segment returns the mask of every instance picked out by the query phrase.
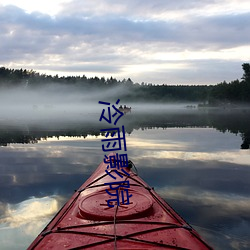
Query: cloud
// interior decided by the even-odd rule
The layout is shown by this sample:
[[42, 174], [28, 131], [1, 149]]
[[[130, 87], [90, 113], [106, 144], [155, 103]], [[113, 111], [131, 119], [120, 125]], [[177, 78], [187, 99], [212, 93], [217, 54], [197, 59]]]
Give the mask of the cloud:
[[[50, 72], [80, 74], [88, 73], [92, 75], [117, 77], [121, 79], [130, 77], [136, 81], [147, 81], [158, 83], [167, 80], [171, 83], [181, 82], [214, 83], [226, 80], [233, 80], [240, 77], [240, 65], [245, 60], [250, 60], [247, 56], [241, 57], [240, 48], [244, 46], [248, 49], [250, 37], [249, 25], [250, 19], [250, 13], [238, 7], [233, 11], [234, 1], [174, 1], [144, 1], [134, 1], [118, 2], [113, 0], [97, 1], [80, 1], [76, 0], [65, 3], [63, 10], [54, 16], [39, 12], [33, 12], [29, 13], [18, 7], [9, 5], [0, 7], [0, 37], [1, 41], [0, 50], [1, 55], [0, 63], [6, 66], [31, 68], [44, 72]], [[239, 65], [239, 69], [231, 71], [232, 59], [228, 57], [228, 49], [236, 50], [232, 63]], [[221, 63], [226, 66], [220, 68], [211, 66]], [[202, 79], [199, 70], [207, 72]], [[247, 2], [243, 0], [243, 7], [246, 7]], [[216, 51], [217, 57], [212, 58]], [[160, 61], [157, 55], [162, 55]], [[204, 63], [210, 67], [203, 67]], [[225, 11], [221, 10], [224, 5]], [[192, 58], [195, 53], [196, 59]], [[197, 72], [192, 69], [197, 68]]]
[[[238, 46], [248, 44], [249, 34], [245, 33], [244, 39], [239, 35], [248, 30], [248, 24], [250, 20], [250, 13], [235, 15], [225, 15], [213, 17], [194, 17], [190, 22], [159, 20], [137, 20], [126, 17], [113, 16], [95, 17], [86, 18], [78, 16], [58, 16], [55, 18], [39, 13], [39, 12], [28, 14], [18, 8], [8, 6], [4, 8], [2, 19], [4, 20], [3, 30], [8, 31], [10, 36], [16, 35], [16, 38], [24, 37], [31, 38], [23, 41], [30, 41], [27, 46], [35, 44], [36, 46], [43, 45], [44, 49], [48, 45], [54, 48], [74, 47], [74, 44], [82, 45], [91, 44], [93, 48], [96, 45], [108, 43], [110, 45], [130, 44], [162, 42], [169, 44], [174, 43], [182, 47], [195, 49], [197, 45], [206, 48], [214, 44], [221, 47]], [[64, 43], [66, 39], [68, 42]]]
[[187, 1], [183, 0], [175, 1], [168, 1], [157, 0], [153, 1], [147, 0], [143, 1], [139, 0], [129, 0], [125, 2], [124, 1], [108, 0], [99, 1], [97, 0], [87, 0], [83, 2], [78, 0], [74, 0], [64, 4], [65, 9], [60, 12], [66, 15], [76, 15], [88, 17], [99, 16], [113, 16], [126, 17], [128, 16], [135, 19], [140, 19], [145, 20], [166, 18], [171, 20], [173, 18], [181, 18], [194, 15], [200, 16], [203, 12], [207, 13], [209, 11], [215, 11], [215, 8], [221, 10], [229, 12], [231, 10], [240, 12], [239, 11], [245, 8], [244, 4], [248, 4], [247, 0], [243, 0], [241, 3], [241, 7], [233, 5], [234, 0], [228, 1], [229, 0], [212, 1], [204, 0], [206, 1], [191, 0]]
[[160, 188], [156, 191], [166, 200], [168, 200], [168, 197], [172, 199], [183, 201], [187, 203], [201, 204], [204, 206], [216, 206], [220, 207], [220, 215], [234, 214], [235, 217], [240, 217], [240, 215], [246, 213], [250, 206], [250, 199], [246, 196], [242, 196], [233, 194], [229, 195], [216, 192], [203, 191], [199, 189], [195, 192], [194, 190], [184, 186], [185, 187], [166, 187]]

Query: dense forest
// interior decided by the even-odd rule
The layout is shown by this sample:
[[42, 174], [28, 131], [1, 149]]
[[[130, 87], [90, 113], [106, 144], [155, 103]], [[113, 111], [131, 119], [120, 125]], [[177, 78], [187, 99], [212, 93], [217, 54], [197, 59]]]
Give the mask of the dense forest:
[[[189, 86], [183, 85], [168, 85], [164, 84], [160, 85], [154, 85], [150, 83], [134, 83], [130, 78], [121, 80], [118, 80], [112, 77], [105, 79], [104, 77], [100, 78], [96, 77], [87, 78], [85, 75], [79, 76], [74, 76], [60, 77], [57, 75], [53, 76], [45, 74], [41, 74], [33, 70], [19, 69], [11, 69], [3, 67], [0, 67], [0, 87], [5, 88], [21, 87], [22, 88], [33, 89], [54, 84], [61, 84], [78, 88], [82, 91], [86, 92], [92, 90], [102, 91], [117, 87], [122, 89], [119, 93], [119, 97], [126, 101], [170, 102], [177, 101], [186, 101], [203, 103], [201, 105], [208, 105], [213, 106], [244, 103], [245, 104], [250, 104], [250, 64], [247, 63], [242, 64], [243, 74], [241, 80], [234, 80], [228, 83], [225, 81], [216, 85], [193, 85]], [[117, 100], [117, 96], [113, 98]]]

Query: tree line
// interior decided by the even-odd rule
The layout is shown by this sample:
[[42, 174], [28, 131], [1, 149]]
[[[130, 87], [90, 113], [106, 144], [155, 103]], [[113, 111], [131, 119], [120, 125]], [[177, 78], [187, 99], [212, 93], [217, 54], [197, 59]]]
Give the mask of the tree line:
[[225, 81], [221, 83], [214, 86], [211, 90], [211, 92], [209, 96], [209, 103], [212, 104], [219, 104], [223, 102], [226, 103], [250, 103], [250, 65], [249, 63], [246, 63], [242, 64], [243, 73], [241, 80], [235, 80], [228, 83]]
[[[123, 101], [137, 101], [160, 102], [185, 101], [196, 102], [200, 102], [215, 106], [228, 103], [250, 103], [250, 64], [246, 63], [242, 64], [243, 74], [242, 78], [228, 82], [224, 81], [215, 85], [169, 85], [165, 84], [159, 85], [154, 85], [151, 83], [134, 83], [130, 78], [121, 80], [111, 77], [106, 79], [103, 77], [91, 77], [89, 78], [84, 75], [80, 76], [64, 76], [60, 77], [57, 75], [54, 76], [45, 74], [41, 74], [33, 70], [19, 69], [11, 69], [3, 67], [0, 67], [0, 87], [12, 87], [35, 88], [52, 84], [63, 84], [69, 86], [80, 88], [82, 91], [86, 91], [98, 89], [100, 91], [117, 87], [121, 87], [124, 91], [121, 90], [118, 97], [123, 99]], [[113, 98], [117, 100], [117, 96]]]

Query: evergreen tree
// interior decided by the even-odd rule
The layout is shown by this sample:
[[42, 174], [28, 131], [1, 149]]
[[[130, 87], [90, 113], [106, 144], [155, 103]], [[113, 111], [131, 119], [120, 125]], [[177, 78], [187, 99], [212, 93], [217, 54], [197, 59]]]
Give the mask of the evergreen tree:
[[249, 63], [245, 63], [241, 65], [243, 66], [242, 67], [244, 72], [243, 77], [242, 76], [243, 81], [248, 82], [250, 82], [250, 64]]

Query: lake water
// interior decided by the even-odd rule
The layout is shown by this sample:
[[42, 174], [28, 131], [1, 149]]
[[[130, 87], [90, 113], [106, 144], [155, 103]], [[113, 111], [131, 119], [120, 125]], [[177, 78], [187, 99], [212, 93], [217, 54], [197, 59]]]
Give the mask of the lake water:
[[[250, 152], [249, 148], [250, 136], [250, 110], [209, 110], [187, 109], [183, 107], [163, 107], [155, 109], [135, 107], [132, 112], [121, 118], [118, 125], [124, 125], [126, 132], [127, 153], [136, 166], [141, 177], [151, 186], [188, 222], [216, 249], [250, 249]], [[25, 249], [73, 193], [91, 174], [103, 159], [104, 153], [101, 148], [101, 141], [100, 130], [107, 127], [105, 122], [99, 122], [100, 111], [73, 116], [66, 112], [61, 118], [54, 118], [52, 110], [49, 115], [27, 119], [8, 117], [0, 120], [0, 239], [1, 249]]]

